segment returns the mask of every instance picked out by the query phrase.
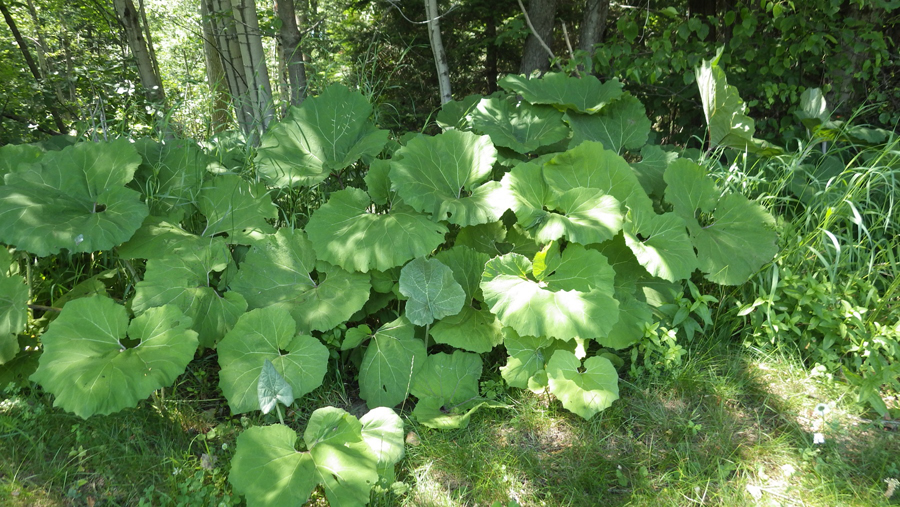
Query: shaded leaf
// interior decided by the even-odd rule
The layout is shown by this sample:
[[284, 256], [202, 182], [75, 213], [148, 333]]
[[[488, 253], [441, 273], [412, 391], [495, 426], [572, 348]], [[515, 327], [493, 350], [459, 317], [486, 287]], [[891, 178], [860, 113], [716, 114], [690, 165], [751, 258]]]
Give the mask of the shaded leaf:
[[369, 407], [385, 406], [392, 407], [403, 401], [409, 392], [413, 376], [425, 364], [426, 352], [424, 343], [414, 337], [414, 327], [404, 316], [392, 322], [384, 325], [376, 331], [368, 345], [360, 367], [360, 397], [366, 400]]
[[243, 242], [242, 232], [249, 229], [265, 233], [275, 231], [266, 221], [277, 219], [278, 213], [264, 184], [249, 182], [236, 175], [224, 175], [208, 180], [198, 196], [198, 208], [207, 219], [207, 224], [201, 235], [209, 237], [222, 233], [228, 234], [230, 243]]

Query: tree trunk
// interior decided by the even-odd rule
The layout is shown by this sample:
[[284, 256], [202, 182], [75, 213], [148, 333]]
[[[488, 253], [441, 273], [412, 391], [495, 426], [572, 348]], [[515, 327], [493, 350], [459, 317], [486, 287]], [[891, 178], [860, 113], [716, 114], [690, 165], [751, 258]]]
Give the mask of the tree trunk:
[[138, 13], [131, 0], [113, 0], [118, 19], [124, 28], [127, 41], [137, 64], [139, 76], [147, 97], [152, 102], [161, 103], [165, 101], [165, 95], [161, 79], [154, 66], [150, 55]]
[[146, 39], [150, 58], [154, 71], [157, 76], [161, 76], [161, 74], [152, 39], [149, 26], [147, 19], [143, 0], [139, 0], [139, 11], [142, 22], [143, 32]]
[[550, 67], [549, 55], [541, 41], [552, 50], [553, 44], [553, 28], [557, 7], [557, 0], [530, 0], [527, 9], [527, 13], [533, 27], [533, 31], [526, 39], [519, 73], [528, 75], [537, 70], [544, 74]]
[[235, 20], [231, 13], [232, 9], [230, 0], [201, 0], [207, 3], [207, 7], [210, 13], [209, 22], [216, 39], [221, 61], [225, 74], [228, 88], [238, 124], [247, 139], [251, 139], [254, 122], [252, 104], [249, 99], [247, 79], [244, 73], [244, 64], [237, 38], [235, 26]]
[[297, 24], [296, 10], [293, 0], [276, 0], [277, 15], [281, 21], [281, 26], [279, 34], [282, 50], [282, 57], [287, 69], [288, 76], [290, 83], [290, 103], [295, 106], [300, 105], [306, 96], [307, 80], [301, 45], [301, 36]]
[[[37, 65], [32, 57], [23, 37], [19, 31], [14, 19], [5, 4], [3, 0], [0, 0], [0, 10], [22, 53], [28, 67], [33, 76], [38, 83], [43, 83], [43, 78]], [[59, 114], [54, 107], [50, 106], [49, 111], [59, 132], [62, 133], [66, 130], [65, 126]]]
[[235, 21], [234, 26], [243, 64], [243, 72], [247, 87], [247, 98], [251, 108], [253, 123], [248, 140], [253, 145], [258, 144], [260, 137], [267, 129], [274, 116], [271, 86], [259, 29], [255, 0], [231, 0], [232, 11]]
[[206, 0], [201, 0], [201, 22], [204, 41], [204, 50], [208, 85], [212, 94], [211, 128], [214, 133], [222, 132], [228, 129], [230, 123], [229, 116], [230, 101], [228, 94], [227, 80], [214, 30], [210, 12], [210, 2]]
[[603, 42], [604, 33], [606, 29], [610, 0], [586, 0], [579, 42], [579, 49], [587, 52], [592, 57], [594, 53], [594, 46], [599, 43]]
[[498, 90], [497, 79], [499, 72], [498, 64], [499, 58], [499, 50], [497, 42], [497, 16], [495, 12], [490, 12], [485, 24], [484, 39], [489, 41], [486, 48], [485, 67], [485, 74], [487, 85], [487, 93], [492, 94]]
[[451, 89], [449, 77], [449, 68], [446, 55], [441, 37], [439, 19], [439, 15], [436, 0], [424, 0], [430, 43], [434, 57], [437, 73], [441, 102], [442, 105], [452, 100]]

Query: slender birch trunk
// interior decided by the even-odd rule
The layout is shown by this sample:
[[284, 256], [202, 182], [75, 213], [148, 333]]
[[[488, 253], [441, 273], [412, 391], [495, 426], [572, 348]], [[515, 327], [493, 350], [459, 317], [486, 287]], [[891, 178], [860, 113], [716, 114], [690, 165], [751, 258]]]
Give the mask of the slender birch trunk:
[[437, 0], [424, 0], [425, 6], [430, 43], [434, 56], [438, 79], [441, 103], [444, 104], [452, 100], [451, 88], [449, 76], [449, 68], [446, 55], [441, 37], [437, 4]]

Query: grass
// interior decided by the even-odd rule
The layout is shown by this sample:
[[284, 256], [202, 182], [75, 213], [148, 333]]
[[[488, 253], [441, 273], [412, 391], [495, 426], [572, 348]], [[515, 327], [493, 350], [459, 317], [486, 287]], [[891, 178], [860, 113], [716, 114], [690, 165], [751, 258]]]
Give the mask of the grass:
[[[652, 378], [622, 379], [620, 401], [588, 422], [566, 411], [555, 399], [525, 391], [501, 389], [496, 372], [488, 374], [488, 383], [511, 408], [479, 411], [465, 430], [434, 431], [407, 419], [407, 455], [397, 467], [397, 477], [407, 492], [373, 493], [372, 506], [442, 506], [509, 505], [512, 500], [521, 506], [666, 505], [896, 505], [900, 495], [885, 499], [886, 479], [900, 477], [900, 435], [866, 419], [843, 386], [808, 373], [795, 354], [735, 347], [714, 339], [697, 340], [681, 366]], [[0, 407], [0, 497], [9, 506], [120, 505], [228, 505], [236, 501], [225, 478], [236, 436], [244, 425], [262, 423], [261, 418], [233, 417], [215, 389], [215, 361], [212, 357], [194, 363], [173, 388], [133, 410], [85, 421], [52, 407], [50, 398], [36, 390], [12, 389]], [[301, 430], [313, 406], [334, 405], [358, 415], [366, 410], [356, 395], [334, 377], [289, 415], [293, 427]], [[813, 434], [820, 427], [826, 443], [813, 444]], [[829, 407], [823, 419], [815, 410], [820, 403]], [[319, 494], [309, 504], [326, 505]]]

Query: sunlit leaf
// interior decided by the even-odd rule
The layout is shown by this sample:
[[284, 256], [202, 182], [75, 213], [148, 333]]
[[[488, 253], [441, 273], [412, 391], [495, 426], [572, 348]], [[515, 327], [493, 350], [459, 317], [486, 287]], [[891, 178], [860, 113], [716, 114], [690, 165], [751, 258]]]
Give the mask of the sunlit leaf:
[[625, 224], [624, 239], [639, 261], [647, 270], [652, 275], [672, 282], [689, 278], [691, 273], [698, 267], [693, 245], [688, 236], [684, 220], [673, 212], [660, 215], [653, 213], [635, 213], [630, 215], [630, 220]]
[[446, 317], [437, 322], [431, 330], [431, 335], [437, 343], [442, 343], [457, 348], [478, 353], [487, 353], [503, 341], [502, 326], [492, 313], [485, 309], [477, 310], [470, 306], [464, 306], [458, 314]]
[[586, 358], [583, 365], [572, 352], [564, 350], [556, 350], [546, 366], [550, 390], [562, 403], [565, 408], [577, 414], [585, 419], [589, 419], [599, 412], [611, 406], [612, 402], [619, 399], [618, 376], [614, 367], [608, 359], [598, 356]]
[[248, 229], [263, 232], [274, 232], [273, 227], [266, 222], [267, 218], [273, 220], [278, 216], [277, 209], [273, 203], [264, 184], [249, 182], [236, 175], [224, 175], [208, 180], [198, 196], [198, 209], [207, 217], [207, 224], [201, 235], [210, 237], [224, 232], [230, 237], [229, 242], [233, 243], [241, 241], [241, 233]]
[[468, 116], [473, 130], [489, 135], [491, 140], [495, 145], [509, 148], [521, 154], [532, 152], [542, 146], [548, 146], [565, 139], [569, 134], [569, 128], [562, 120], [563, 114], [550, 106], [540, 106], [518, 101], [514, 95], [502, 98], [483, 98]]
[[[28, 288], [23, 277], [15, 275], [7, 277], [5, 273], [7, 268], [0, 263], [0, 365], [12, 360], [20, 350], [17, 335], [24, 330], [28, 317], [27, 305], [28, 301]], [[0, 247], [0, 251], [5, 252], [6, 248]]]
[[342, 170], [363, 157], [375, 157], [387, 143], [388, 131], [377, 129], [369, 118], [373, 108], [360, 93], [353, 91], [342, 85], [331, 85], [318, 96], [305, 99], [300, 106], [290, 108], [287, 115], [282, 121], [275, 124], [263, 135], [256, 159], [258, 170], [272, 185], [280, 187], [311, 186], [322, 182], [333, 172]]
[[636, 98], [630, 95], [626, 95], [603, 108], [599, 114], [589, 115], [572, 112], [567, 113], [565, 118], [573, 132], [572, 140], [570, 146], [575, 147], [586, 141], [594, 141], [602, 143], [604, 147], [620, 154], [625, 150], [635, 150], [646, 144], [650, 131], [651, 124], [645, 112], [643, 104]]
[[[38, 369], [30, 378], [57, 397], [53, 404], [84, 418], [97, 414], [105, 415], [135, 406], [157, 389], [170, 385], [193, 358], [198, 345], [196, 333], [189, 329], [190, 319], [172, 305], [149, 309], [129, 323], [126, 308], [103, 296], [93, 296], [72, 301], [66, 305], [58, 317], [41, 337], [44, 350]], [[138, 341], [136, 345], [126, 346], [129, 340]]]
[[280, 402], [286, 406], [290, 406], [294, 400], [293, 389], [277, 371], [269, 359], [265, 359], [258, 383], [258, 397], [260, 408], [263, 414], [268, 414]]
[[602, 83], [594, 76], [586, 75], [579, 78], [571, 77], [564, 73], [556, 73], [550, 72], [545, 74], [539, 79], [528, 79], [522, 76], [514, 75], [508, 75], [497, 82], [500, 86], [519, 95], [532, 104], [550, 104], [562, 110], [570, 110], [590, 114], [603, 110], [604, 106], [615, 100], [622, 95], [622, 83], [615, 79]]
[[405, 265], [401, 271], [399, 282], [399, 289], [401, 293], [409, 298], [406, 303], [405, 314], [409, 321], [416, 325], [424, 326], [444, 317], [455, 315], [460, 311], [465, 303], [465, 292], [460, 285], [454, 278], [451, 269], [436, 259], [430, 259], [418, 258]]

